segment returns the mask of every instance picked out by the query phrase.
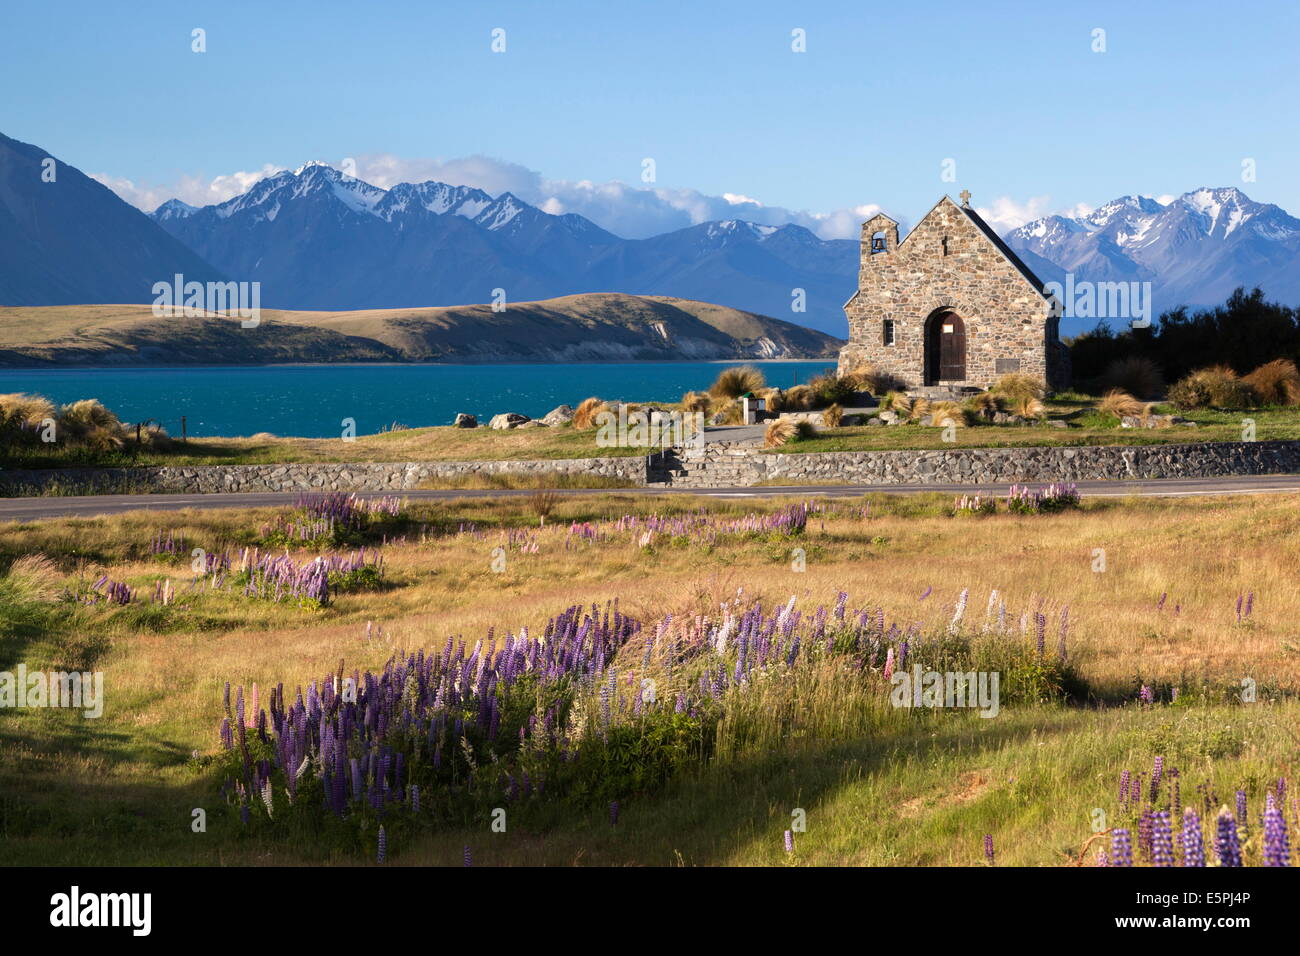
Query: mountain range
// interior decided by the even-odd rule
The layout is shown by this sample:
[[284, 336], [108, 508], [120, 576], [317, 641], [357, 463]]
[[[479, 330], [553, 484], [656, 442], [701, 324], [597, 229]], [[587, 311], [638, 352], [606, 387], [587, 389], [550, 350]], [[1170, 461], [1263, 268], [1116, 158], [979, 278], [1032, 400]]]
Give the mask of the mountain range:
[[[647, 239], [626, 241], [579, 215], [549, 215], [508, 192], [494, 198], [479, 189], [427, 182], [380, 189], [323, 164], [314, 163], [261, 180], [242, 195], [221, 204], [197, 209], [177, 202], [164, 203], [152, 216], [163, 228], [224, 273], [262, 283], [262, 302], [266, 306], [305, 309], [393, 308], [490, 302], [496, 294], [507, 302], [605, 291], [711, 301], [799, 322], [832, 334], [845, 331], [842, 310], [856, 275], [857, 245], [845, 240], [825, 242], [799, 225], [763, 226], [736, 220], [706, 223]], [[806, 312], [792, 312], [795, 288], [805, 289]]]
[[[232, 200], [199, 208], [171, 199], [147, 216], [71, 166], [57, 162], [57, 184], [42, 180], [46, 151], [0, 136], [0, 305], [150, 302], [152, 285], [181, 272], [186, 279], [260, 281], [262, 308], [288, 310], [371, 310], [520, 302], [604, 292], [712, 302], [750, 313], [774, 316], [842, 338], [847, 333], [842, 306], [857, 284], [858, 242], [846, 239], [824, 240], [798, 225], [770, 226], [735, 220], [708, 222], [645, 239], [623, 240], [578, 214], [550, 215], [507, 192], [494, 197], [477, 188], [426, 182], [381, 189], [319, 162], [266, 177]], [[1151, 281], [1154, 309], [1219, 304], [1237, 285], [1260, 286], [1271, 299], [1300, 304], [1300, 222], [1275, 205], [1254, 202], [1237, 188], [1198, 189], [1165, 203], [1136, 195], [1117, 199], [1082, 217], [1048, 216], [1007, 232], [1004, 239], [1043, 281]], [[1075, 335], [1096, 321], [1066, 317], [1061, 332]]]
[[1129, 196], [1108, 202], [1087, 215], [1076, 218], [1053, 216], [1037, 219], [1007, 233], [1004, 238], [1044, 281], [1063, 281], [1066, 273], [1094, 282], [1150, 282], [1155, 314], [1181, 305], [1204, 306], [1222, 303], [1237, 286], [1260, 286], [1272, 300], [1300, 305], [1300, 221], [1275, 205], [1256, 202], [1234, 187], [1196, 189], [1163, 204], [1149, 197]]

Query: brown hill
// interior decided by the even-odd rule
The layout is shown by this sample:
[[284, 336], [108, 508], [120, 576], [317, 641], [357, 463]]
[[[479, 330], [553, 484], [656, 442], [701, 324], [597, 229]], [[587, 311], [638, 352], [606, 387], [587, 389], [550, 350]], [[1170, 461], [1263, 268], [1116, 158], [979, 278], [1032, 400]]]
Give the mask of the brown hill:
[[709, 303], [665, 297], [594, 293], [530, 302], [509, 303], [497, 313], [488, 305], [330, 312], [263, 310], [259, 327], [244, 330], [237, 319], [219, 315], [186, 318], [153, 316], [150, 305], [97, 305], [0, 308], [0, 366], [141, 365], [408, 362], [482, 363], [505, 362], [704, 360], [833, 357], [841, 341], [793, 323]]

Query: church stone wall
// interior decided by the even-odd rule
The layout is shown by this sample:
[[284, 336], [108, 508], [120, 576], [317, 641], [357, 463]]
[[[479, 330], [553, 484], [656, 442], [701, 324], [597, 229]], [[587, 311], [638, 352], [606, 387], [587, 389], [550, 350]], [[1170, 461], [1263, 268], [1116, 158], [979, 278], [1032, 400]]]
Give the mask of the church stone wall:
[[[867, 362], [895, 375], [909, 387], [925, 386], [925, 322], [939, 310], [950, 309], [962, 317], [966, 338], [966, 380], [947, 384], [987, 387], [1006, 371], [1019, 371], [1062, 386], [1062, 349], [1049, 325], [1051, 306], [954, 201], [944, 198], [901, 243], [887, 243], [886, 251], [871, 253], [871, 236], [898, 227], [886, 216], [877, 216], [863, 225], [858, 291], [845, 308], [851, 335], [838, 360], [841, 373]], [[893, 320], [894, 345], [884, 345], [884, 320]]]

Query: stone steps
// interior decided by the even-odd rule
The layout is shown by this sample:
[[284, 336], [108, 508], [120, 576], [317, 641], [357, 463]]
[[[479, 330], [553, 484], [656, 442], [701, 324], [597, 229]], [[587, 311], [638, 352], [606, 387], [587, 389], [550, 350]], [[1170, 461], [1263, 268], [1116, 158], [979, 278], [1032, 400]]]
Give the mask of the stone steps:
[[687, 487], [717, 487], [748, 486], [761, 479], [764, 469], [754, 460], [754, 456], [761, 447], [761, 443], [754, 441], [738, 442], [716, 442], [700, 447], [670, 449], [665, 455], [654, 462], [649, 469], [649, 483]]

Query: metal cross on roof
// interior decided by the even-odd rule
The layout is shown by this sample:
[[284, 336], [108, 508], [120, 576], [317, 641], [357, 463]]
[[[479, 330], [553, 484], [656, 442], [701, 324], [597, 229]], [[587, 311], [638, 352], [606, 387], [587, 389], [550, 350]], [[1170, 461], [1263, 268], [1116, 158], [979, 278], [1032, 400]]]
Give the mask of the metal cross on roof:
[[970, 202], [971, 194], [969, 191], [964, 189], [959, 195], [962, 201], [963, 208], [970, 208]]

